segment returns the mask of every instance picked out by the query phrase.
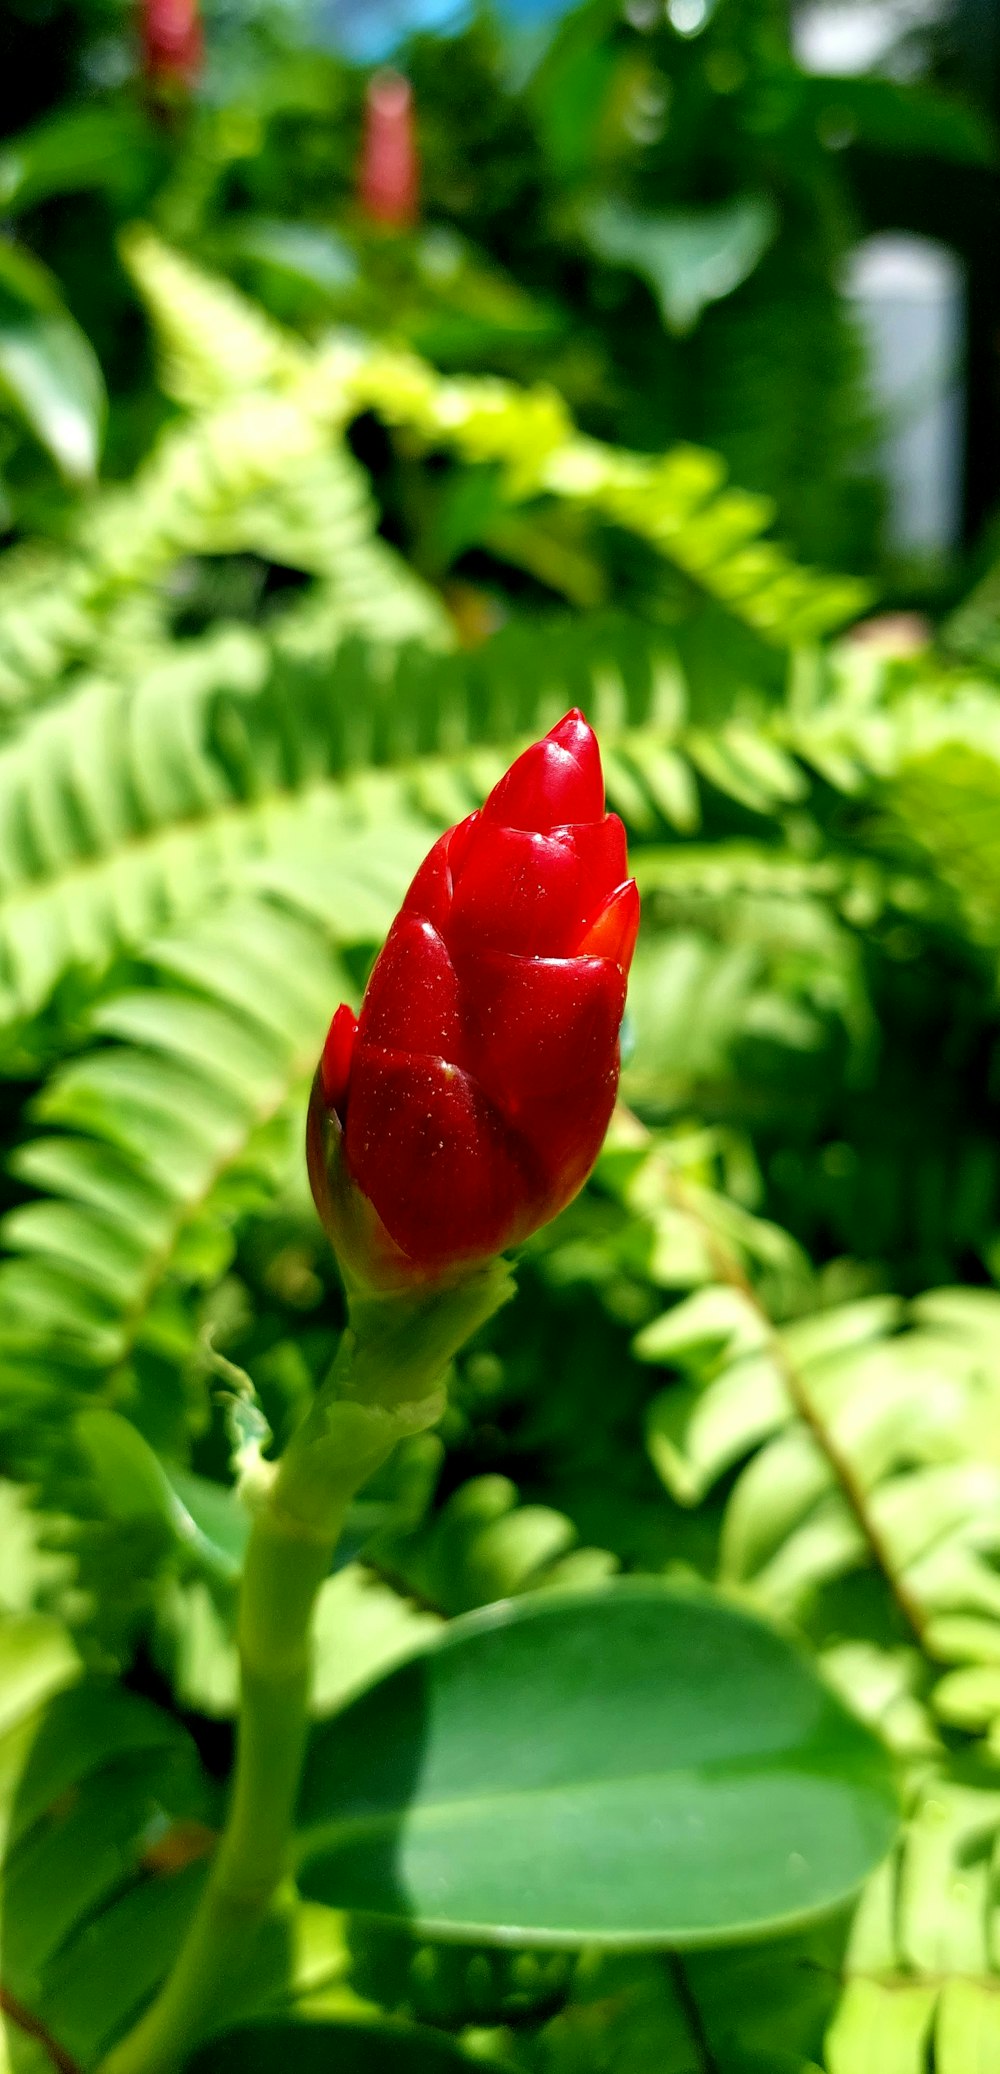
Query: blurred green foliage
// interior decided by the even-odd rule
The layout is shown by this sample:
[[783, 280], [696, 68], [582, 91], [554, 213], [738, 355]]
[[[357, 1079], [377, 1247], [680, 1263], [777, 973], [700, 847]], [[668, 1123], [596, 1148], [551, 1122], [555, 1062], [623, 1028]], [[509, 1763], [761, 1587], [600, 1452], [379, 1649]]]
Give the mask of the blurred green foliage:
[[[0, 156], [0, 198], [11, 223], [62, 281], [71, 310], [97, 348], [114, 401], [106, 457], [113, 473], [133, 465], [157, 411], [134, 301], [116, 255], [115, 232], [137, 214], [256, 293], [277, 316], [314, 336], [332, 322], [388, 329], [442, 366], [553, 381], [589, 431], [645, 452], [685, 438], [719, 450], [744, 486], [774, 498], [781, 523], [804, 555], [867, 570], [876, 555], [879, 506], [859, 345], [837, 285], [840, 265], [861, 224], [850, 175], [853, 151], [928, 156], [959, 165], [987, 165], [993, 145], [983, 118], [927, 86], [806, 75], [792, 59], [784, 10], [756, 0], [684, 0], [675, 11], [589, 0], [532, 42], [484, 12], [449, 37], [416, 34], [397, 53], [415, 87], [423, 177], [423, 224], [412, 237], [373, 236], [352, 200], [364, 78], [342, 55], [303, 44], [306, 19], [278, 6], [209, 16], [208, 64], [196, 97], [164, 107], [142, 89], [134, 22], [126, 8], [77, 0], [58, 45], [63, 71], [47, 61], [56, 36], [16, 0], [8, 32], [12, 65], [30, 79]], [[376, 468], [387, 524], [413, 535], [404, 484]], [[12, 509], [39, 516], [17, 453], [9, 458]]]

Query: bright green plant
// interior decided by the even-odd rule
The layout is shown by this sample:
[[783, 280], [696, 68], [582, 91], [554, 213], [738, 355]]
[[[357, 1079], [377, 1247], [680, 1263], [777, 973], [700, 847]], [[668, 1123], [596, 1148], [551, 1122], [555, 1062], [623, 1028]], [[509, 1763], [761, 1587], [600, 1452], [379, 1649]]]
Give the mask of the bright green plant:
[[[623, 1106], [586, 1194], [522, 1252], [518, 1295], [457, 1352], [440, 1427], [411, 1435], [347, 1506], [334, 1568], [323, 1555], [296, 1875], [237, 1949], [195, 2065], [497, 2066], [533, 2074], [865, 2067], [873, 2052], [959, 2074], [998, 2049], [990, 1855], [997, 1835], [996, 1320], [995, 990], [999, 703], [986, 594], [940, 650], [898, 660], [849, 643], [816, 647], [862, 603], [857, 589], [801, 571], [763, 536], [765, 513], [699, 452], [643, 460], [581, 436], [553, 392], [437, 376], [420, 359], [355, 340], [312, 351], [145, 234], [127, 252], [161, 333], [173, 414], [133, 482], [101, 493], [63, 544], [18, 548], [3, 570], [0, 910], [10, 1203], [0, 1281], [4, 1548], [0, 1686], [6, 1851], [0, 1928], [8, 2051], [15, 2070], [130, 2064], [126, 2035], [167, 1974], [203, 1898], [224, 1811], [237, 1680], [235, 1614], [260, 1457], [293, 1462], [344, 1342], [344, 1303], [305, 1189], [300, 1136], [309, 1081], [333, 1005], [356, 994], [415, 864], [441, 825], [469, 811], [522, 742], [578, 702], [601, 730], [611, 801], [627, 821], [645, 905]], [[477, 526], [574, 524], [576, 552], [605, 570], [626, 541], [640, 574], [615, 609], [519, 608], [480, 646], [461, 647], [442, 587], [379, 539], [367, 477], [344, 440], [363, 412], [384, 425], [416, 488], [474, 483]], [[892, 1855], [853, 1893], [892, 1837], [885, 1745], [908, 1816]], [[676, 1819], [693, 1843], [665, 1867], [656, 1838]], [[261, 1862], [274, 1841], [264, 1820], [243, 1827]]]
[[[207, 67], [192, 93], [174, 98], [168, 122], [157, 118], [141, 79], [136, 19], [119, 0], [65, 0], [73, 32], [63, 69], [53, 67], [26, 0], [12, 0], [11, 73], [21, 68], [22, 94], [0, 119], [0, 203], [23, 247], [47, 262], [97, 352], [112, 399], [106, 445], [113, 473], [129, 472], [157, 416], [147, 360], [136, 349], [136, 303], [115, 258], [115, 235], [138, 215], [197, 258], [220, 268], [309, 338], [338, 322], [393, 334], [439, 367], [554, 383], [590, 432], [651, 454], [682, 438], [718, 449], [740, 482], [772, 501], [799, 552], [865, 570], [877, 559], [878, 497], [862, 359], [837, 278], [848, 246], [866, 227], [858, 192], [865, 155], [890, 153], [941, 161], [985, 196], [994, 140], [975, 111], [925, 84], [806, 75], [794, 59], [787, 21], [765, 0], [659, 8], [583, 0], [544, 36], [517, 36], [514, 9], [477, 7], [445, 33], [403, 37], [395, 56], [414, 81], [423, 175], [422, 216], [412, 235], [385, 238], [365, 222], [354, 197], [365, 76], [333, 48], [315, 48], [312, 10], [263, 4], [239, 15], [207, 5]], [[8, 438], [9, 519], [29, 530], [58, 524], [63, 503], [37, 465], [37, 433], [52, 446], [69, 407], [94, 448], [101, 435], [100, 390], [67, 310], [57, 340], [34, 295], [29, 430]], [[384, 469], [373, 452], [381, 503], [420, 561], [469, 548], [455, 513], [442, 522], [433, 488], [418, 506], [404, 455]], [[562, 531], [515, 564], [537, 584], [571, 584], [573, 602], [592, 603], [594, 578]], [[475, 540], [476, 566], [504, 582], [491, 561], [497, 542]]]

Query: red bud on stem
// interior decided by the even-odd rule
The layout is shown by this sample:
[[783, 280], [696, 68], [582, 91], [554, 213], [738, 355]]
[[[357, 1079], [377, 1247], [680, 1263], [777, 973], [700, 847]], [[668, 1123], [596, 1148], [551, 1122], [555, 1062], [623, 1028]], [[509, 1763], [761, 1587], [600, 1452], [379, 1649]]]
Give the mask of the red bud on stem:
[[371, 1288], [401, 1288], [458, 1278], [533, 1232], [573, 1199], [593, 1166], [614, 1106], [619, 1072], [619, 1033], [639, 917], [638, 891], [628, 875], [624, 829], [617, 816], [606, 813], [598, 742], [583, 716], [575, 710], [515, 761], [481, 808], [441, 836], [419, 869], [372, 972], [358, 1019], [343, 1005], [334, 1016], [313, 1090], [308, 1139], [311, 1184], [320, 1214], [348, 1273]]
[[419, 162], [415, 132], [413, 94], [407, 79], [389, 70], [377, 73], [368, 84], [365, 101], [363, 142], [358, 172], [357, 193], [362, 210], [371, 223], [392, 231], [406, 230], [417, 220], [419, 193]]
[[142, 0], [141, 31], [144, 73], [151, 86], [189, 92], [197, 82], [203, 61], [203, 37], [198, 0]]

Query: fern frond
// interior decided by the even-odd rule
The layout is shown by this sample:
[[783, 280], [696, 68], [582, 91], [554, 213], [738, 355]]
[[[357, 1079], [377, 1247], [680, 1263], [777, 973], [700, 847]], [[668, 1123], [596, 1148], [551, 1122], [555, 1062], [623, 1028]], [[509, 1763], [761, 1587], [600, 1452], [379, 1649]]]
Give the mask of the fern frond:
[[785, 646], [813, 640], [859, 614], [870, 601], [870, 587], [853, 579], [828, 577], [798, 567], [776, 543], [762, 539], [774, 516], [769, 500], [724, 487], [725, 467], [717, 455], [683, 445], [656, 459], [617, 450], [578, 433], [560, 397], [547, 387], [524, 391], [494, 378], [443, 380], [413, 354], [343, 346], [328, 350], [328, 380], [342, 387], [356, 410], [372, 409], [431, 448], [451, 449], [468, 462], [500, 464], [511, 503], [549, 497], [575, 505], [638, 536], [763, 637]]
[[166, 393], [177, 402], [193, 409], [205, 409], [232, 395], [275, 385], [293, 388], [308, 369], [309, 354], [303, 345], [224, 279], [206, 273], [161, 240], [147, 225], [134, 224], [119, 237], [121, 255], [141, 294], [155, 326], [162, 357], [159, 375]]
[[1000, 1822], [1000, 1794], [932, 1774], [921, 1792], [900, 1846], [869, 1883], [851, 1933], [845, 1964], [846, 1986], [825, 2043], [828, 2074], [861, 2074], [870, 2064], [874, 2044], [884, 2065], [917, 2070], [932, 2058], [937, 2074], [966, 2074], [973, 2066], [990, 2067], [1000, 2054], [1000, 1973], [997, 1969], [996, 1910], [991, 1868]]
[[132, 483], [98, 498], [68, 548], [32, 551], [8, 558], [0, 577], [0, 701], [11, 709], [59, 690], [62, 671], [104, 653], [104, 636], [135, 598], [152, 610], [172, 570], [185, 557], [250, 551], [322, 579], [327, 606], [327, 633], [330, 651], [347, 632], [361, 632], [382, 643], [419, 638], [433, 647], [448, 647], [452, 634], [441, 602], [376, 533], [376, 518], [365, 474], [338, 438], [329, 415], [274, 387], [225, 392], [213, 406], [167, 427]]
[[[839, 791], [874, 798], [885, 813], [886, 848], [921, 864], [937, 882], [937, 903], [942, 912], [952, 893], [952, 918], [979, 940], [995, 941], [1000, 930], [1000, 846], [996, 836], [1000, 783], [1000, 698], [995, 684], [958, 666], [922, 657], [907, 665], [849, 648], [827, 658], [799, 657], [793, 668], [790, 700], [774, 719], [775, 729], [805, 766], [810, 766]], [[927, 907], [931, 887], [925, 882], [922, 906]]]
[[[894, 1297], [872, 1297], [775, 1325], [724, 1235], [716, 1231], [708, 1247], [714, 1267], [692, 1294], [644, 1327], [634, 1344], [638, 1358], [679, 1372], [650, 1408], [648, 1442], [653, 1463], [676, 1501], [691, 1506], [737, 1471], [722, 1517], [719, 1578], [785, 1617], [810, 1618], [818, 1595], [834, 1583], [871, 1564], [881, 1574], [901, 1625], [933, 1662], [966, 1666], [943, 1677], [931, 1699], [939, 1714], [974, 1732], [991, 1734], [1000, 1706], [1000, 1586], [992, 1559], [1000, 1549], [1000, 1363], [997, 1358], [1000, 1295], [986, 1290], [933, 1291], [905, 1309]], [[665, 1249], [678, 1213], [678, 1183], [660, 1163]], [[681, 1212], [696, 1216], [699, 1207], [681, 1187]]]
[[0, 757], [0, 1003], [9, 1026], [35, 1016], [69, 968], [85, 971], [93, 985], [118, 951], [138, 948], [229, 888], [294, 879], [321, 889], [339, 866], [327, 855], [377, 821], [385, 863], [400, 890], [425, 828], [464, 816], [520, 746], [573, 703], [585, 703], [606, 739], [609, 798], [633, 827], [650, 834], [672, 823], [690, 828], [707, 787], [744, 801], [750, 782], [757, 811], [781, 811], [796, 771], [788, 758], [739, 764], [727, 723], [713, 765], [706, 731], [685, 728], [682, 679], [663, 641], [628, 621], [600, 621], [568, 638], [561, 624], [544, 631], [516, 621], [478, 654], [430, 658], [420, 646], [396, 654], [347, 643], [332, 662], [317, 659], [303, 632], [287, 625], [272, 644], [253, 628], [223, 628], [179, 647], [133, 682], [88, 677], [58, 703], [30, 715]]
[[[330, 848], [350, 844], [384, 803], [332, 778], [329, 765], [344, 770], [349, 675], [341, 708], [329, 703], [324, 685], [305, 680], [293, 702], [267, 674], [267, 653], [255, 635], [232, 628], [191, 646], [149, 673], [134, 691], [104, 680], [85, 681], [64, 703], [35, 715], [16, 743], [0, 753], [0, 996], [8, 1025], [34, 1013], [71, 965], [99, 974], [119, 948], [141, 946], [229, 886], [258, 880], [269, 859], [311, 857], [322, 885]], [[418, 819], [408, 807], [405, 786], [389, 788], [394, 827], [369, 852], [367, 870], [394, 871], [398, 890], [419, 856]], [[382, 906], [363, 925], [377, 938], [383, 914]], [[362, 847], [360, 872], [345, 874], [357, 886], [366, 874]]]
[[[244, 898], [154, 956], [165, 985], [115, 997], [96, 1013], [97, 1030], [116, 1041], [84, 1053], [52, 1077], [38, 1105], [38, 1117], [57, 1132], [20, 1146], [14, 1162], [21, 1176], [50, 1193], [9, 1212], [3, 1233], [11, 1256], [0, 1268], [0, 1329], [8, 1346], [44, 1361], [47, 1331], [57, 1328], [49, 1353], [54, 1375], [61, 1355], [92, 1371], [92, 1386], [127, 1403], [135, 1394], [134, 1354], [170, 1338], [178, 1360], [198, 1328], [191, 1313], [178, 1340], [177, 1290], [217, 1280], [231, 1254], [234, 1216], [271, 1195], [298, 1149], [304, 1099], [332, 1008], [351, 989], [335, 955], [331, 933], [269, 901]], [[342, 902], [331, 885], [331, 913], [342, 912], [342, 941], [351, 939], [349, 877]]]
[[[525, 390], [494, 378], [444, 379], [416, 356], [371, 344], [334, 340], [307, 366], [300, 346], [282, 337], [228, 286], [214, 282], [146, 232], [132, 235], [126, 254], [168, 348], [173, 391], [202, 404], [243, 383], [283, 382], [335, 426], [369, 408], [428, 447], [446, 447], [468, 462], [500, 465], [510, 503], [549, 497], [579, 505], [599, 518], [634, 532], [765, 637], [786, 644], [813, 639], [858, 613], [871, 596], [866, 585], [800, 570], [777, 544], [762, 539], [774, 515], [768, 500], [723, 486], [726, 469], [717, 456], [684, 446], [659, 459], [620, 452], [579, 435], [560, 397], [548, 387]], [[232, 335], [231, 369], [224, 347]]]

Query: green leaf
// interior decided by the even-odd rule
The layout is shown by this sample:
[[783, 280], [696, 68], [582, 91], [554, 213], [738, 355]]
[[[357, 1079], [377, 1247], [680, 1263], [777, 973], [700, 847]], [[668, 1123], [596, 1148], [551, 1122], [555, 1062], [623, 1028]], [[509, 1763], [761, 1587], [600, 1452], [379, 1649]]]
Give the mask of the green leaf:
[[93, 1471], [100, 1499], [109, 1518], [123, 1522], [146, 1520], [158, 1523], [183, 1552], [210, 1575], [230, 1583], [238, 1579], [250, 1523], [234, 1492], [188, 1472], [167, 1469], [131, 1421], [105, 1407], [89, 1407], [79, 1412], [73, 1425]]
[[121, 207], [136, 208], [164, 149], [151, 123], [138, 108], [90, 106], [64, 109], [8, 140], [0, 154], [0, 205], [7, 214], [18, 214], [51, 196], [89, 189], [103, 190]]
[[496, 1606], [452, 1625], [442, 1641], [373, 1687], [316, 1736], [307, 1764], [302, 1800], [301, 1878], [305, 1892], [332, 1905], [414, 1920], [429, 1934], [537, 1945], [704, 1946], [803, 1922], [843, 1900], [887, 1850], [894, 1830], [894, 1799], [885, 1752], [838, 1704], [784, 1637], [723, 1600], [635, 1580], [569, 1598], [558, 1595]]
[[26, 1614], [5, 1619], [0, 1624], [0, 1737], [17, 1725], [29, 1714], [80, 1675], [80, 1664], [76, 1652], [64, 1628], [58, 1621], [40, 1614]]
[[996, 2063], [1000, 2052], [1000, 2001], [994, 1979], [970, 1980], [956, 1978], [946, 1982], [940, 1997], [935, 2034], [935, 2066], [938, 2074], [970, 2074], [970, 2070], [985, 2069]]
[[985, 114], [965, 101], [909, 80], [904, 84], [888, 77], [800, 76], [796, 85], [805, 107], [819, 124], [848, 126], [861, 143], [882, 150], [942, 159], [960, 165], [996, 166], [997, 156], [997, 129]]
[[88, 339], [64, 305], [54, 280], [34, 258], [0, 240], [0, 387], [64, 474], [72, 481], [86, 481], [95, 475], [106, 406], [106, 396], [99, 364]]
[[923, 2074], [938, 1988], [921, 1982], [856, 1980], [850, 1983], [827, 2039], [827, 2064], [830, 2074], [867, 2074], [876, 2067], [884, 2074]]
[[277, 218], [246, 216], [237, 218], [219, 238], [223, 258], [230, 262], [243, 262], [287, 276], [334, 297], [357, 284], [359, 270], [356, 257], [345, 241], [329, 228]]
[[659, 303], [666, 328], [680, 335], [693, 329], [706, 306], [729, 295], [749, 277], [778, 232], [775, 205], [764, 196], [744, 195], [718, 206], [653, 215], [635, 210], [610, 197], [590, 208], [584, 222], [589, 244], [602, 259], [631, 268], [647, 281]]
[[285, 2074], [293, 2067], [296, 2074], [329, 2074], [335, 2067], [338, 2074], [386, 2074], [390, 2066], [395, 2074], [448, 2074], [459, 2067], [484, 2069], [486, 2074], [495, 2074], [499, 2063], [466, 2053], [458, 2042], [430, 2028], [374, 2018], [369, 2022], [300, 2023], [282, 2022], [249, 2026], [212, 2039], [187, 2062], [185, 2074]]

